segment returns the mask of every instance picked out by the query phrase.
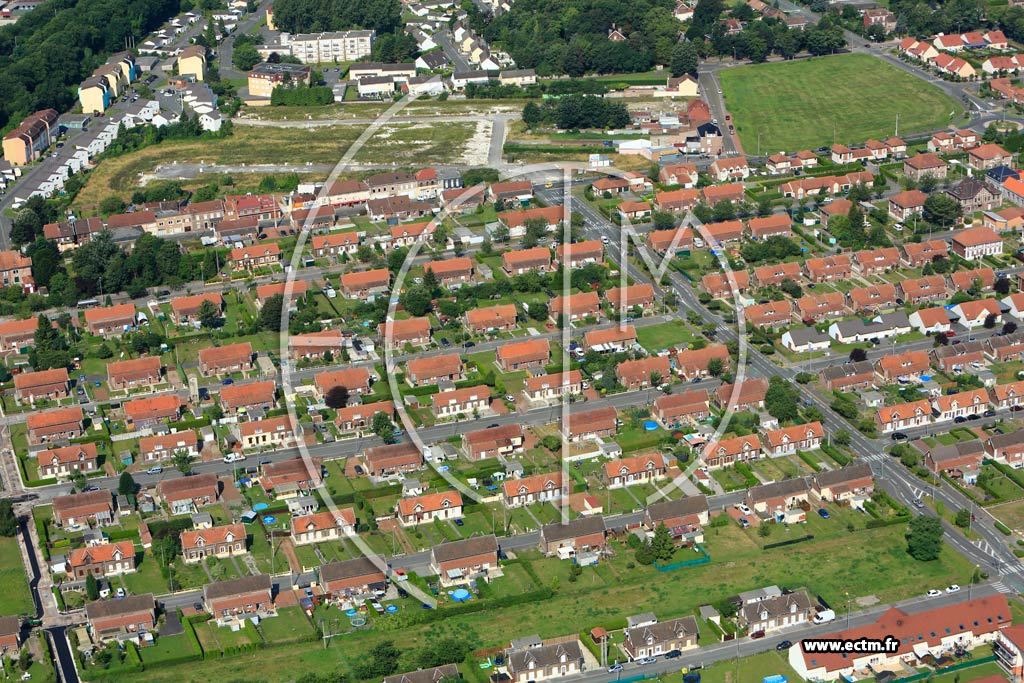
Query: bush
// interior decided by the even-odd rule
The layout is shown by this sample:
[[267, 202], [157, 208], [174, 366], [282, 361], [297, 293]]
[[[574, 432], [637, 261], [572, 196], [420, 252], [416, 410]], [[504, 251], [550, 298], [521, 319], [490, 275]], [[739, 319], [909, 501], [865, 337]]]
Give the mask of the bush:
[[1011, 529], [1001, 522], [996, 520], [994, 524], [996, 529], [1001, 533], [1009, 537], [1012, 533]]

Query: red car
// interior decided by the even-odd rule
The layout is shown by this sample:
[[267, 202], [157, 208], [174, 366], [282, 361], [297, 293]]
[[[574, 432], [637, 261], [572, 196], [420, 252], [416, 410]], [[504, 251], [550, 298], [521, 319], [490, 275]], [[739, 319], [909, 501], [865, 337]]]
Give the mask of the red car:
[[945, 337], [950, 338], [951, 338], [955, 337], [955, 333], [951, 330], [945, 332]]

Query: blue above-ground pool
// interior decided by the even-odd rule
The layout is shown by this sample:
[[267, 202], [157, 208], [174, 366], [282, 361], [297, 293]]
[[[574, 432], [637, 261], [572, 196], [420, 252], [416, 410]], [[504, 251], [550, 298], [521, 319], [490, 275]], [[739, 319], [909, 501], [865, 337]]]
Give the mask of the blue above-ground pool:
[[392, 605], [387, 605], [385, 609], [387, 611], [385, 612], [393, 613], [398, 611], [398, 607], [396, 605], [390, 604]]
[[354, 609], [349, 609], [345, 611], [346, 616], [350, 617], [354, 617], [358, 614], [358, 610]]
[[258, 512], [260, 511], [267, 510], [270, 506], [266, 503], [261, 503], [257, 503], [253, 505], [253, 510]]
[[266, 524], [275, 524], [277, 520], [274, 516], [268, 515], [262, 518], [263, 523]]
[[658, 423], [654, 421], [644, 421], [644, 427], [645, 431], [653, 431], [658, 429]]
[[461, 602], [469, 600], [471, 596], [470, 592], [468, 590], [459, 588], [455, 590], [450, 593], [452, 599], [457, 602]]

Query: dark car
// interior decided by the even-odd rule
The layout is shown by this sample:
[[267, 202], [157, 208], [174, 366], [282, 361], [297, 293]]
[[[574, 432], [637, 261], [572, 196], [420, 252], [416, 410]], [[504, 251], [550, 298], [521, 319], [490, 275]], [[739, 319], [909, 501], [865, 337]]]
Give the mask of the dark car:
[[988, 410], [987, 410], [983, 413], [983, 417], [990, 418], [988, 417], [993, 417], [997, 414], [994, 410], [990, 409]]
[[901, 432], [894, 432], [891, 436], [892, 441], [900, 441], [908, 439], [907, 435]]
[[475, 342], [471, 341], [467, 341], [464, 345], [465, 348], [471, 348], [476, 346]]
[[971, 421], [975, 421], [980, 419], [982, 417], [978, 414], [976, 413], [967, 416], [967, 420]]
[[487, 426], [487, 428], [495, 428], [501, 426], [497, 423], [492, 423]]
[[954, 423], [959, 424], [965, 423], [968, 419], [962, 416], [956, 416], [954, 419]]
[[776, 645], [776, 650], [779, 651], [787, 650], [792, 647], [792, 642], [788, 640], [783, 640]]
[[677, 649], [676, 650], [672, 650], [668, 652], [664, 655], [665, 659], [674, 659], [682, 656], [682, 652]]

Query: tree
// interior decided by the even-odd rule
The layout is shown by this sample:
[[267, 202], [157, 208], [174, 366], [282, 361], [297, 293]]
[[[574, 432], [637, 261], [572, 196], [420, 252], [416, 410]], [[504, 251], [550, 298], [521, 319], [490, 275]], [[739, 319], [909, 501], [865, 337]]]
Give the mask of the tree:
[[699, 55], [697, 46], [695, 42], [685, 41], [687, 42], [677, 42], [672, 50], [670, 66], [673, 77], [679, 77], [687, 74], [696, 78], [699, 64]]
[[261, 61], [261, 56], [254, 44], [247, 42], [242, 42], [236, 38], [232, 54], [232, 65], [240, 71], [248, 71]]
[[983, 322], [984, 329], [992, 329], [995, 327], [997, 320], [997, 314], [993, 313], [989, 313], [985, 318]]
[[175, 452], [172, 458], [172, 462], [176, 468], [181, 474], [186, 475], [190, 474], [192, 471], [192, 459], [188, 452], [181, 450]]
[[281, 331], [282, 314], [284, 306], [284, 299], [282, 294], [275, 294], [267, 299], [264, 303], [260, 311], [260, 326], [264, 329], [272, 331]]
[[907, 536], [907, 551], [913, 558], [919, 561], [932, 561], [938, 559], [941, 553], [943, 532], [939, 518], [921, 515], [910, 520]]
[[522, 119], [528, 128], [532, 128], [543, 122], [543, 114], [539, 106], [535, 103], [531, 101], [525, 105], [522, 114]]
[[1018, 330], [1018, 325], [1014, 321], [1009, 321], [1004, 323], [1001, 330], [1003, 335], [1007, 335], [1012, 334]]
[[931, 222], [944, 226], [948, 226], [955, 222], [961, 215], [962, 210], [960, 205], [955, 199], [944, 193], [929, 195], [923, 205], [925, 219]]
[[849, 432], [845, 430], [840, 430], [833, 435], [832, 439], [837, 445], [844, 446], [848, 446], [851, 442], [851, 436]]
[[18, 520], [13, 508], [13, 504], [9, 498], [0, 499], [0, 536], [7, 537], [12, 537], [17, 533], [18, 525]]
[[798, 417], [799, 408], [798, 399], [798, 393], [794, 386], [784, 379], [778, 376], [772, 376], [769, 381], [769, 387], [765, 395], [765, 403], [767, 411], [780, 422], [790, 421]]
[[31, 653], [28, 646], [26, 645], [19, 651], [18, 662], [18, 668], [25, 673], [31, 667], [32, 659]]
[[383, 411], [379, 411], [374, 414], [371, 424], [371, 428], [374, 433], [386, 443], [392, 443], [395, 436], [395, 428], [389, 415]]
[[327, 406], [333, 409], [339, 409], [348, 406], [349, 393], [348, 389], [342, 385], [337, 385], [328, 390], [324, 397], [324, 401]]
[[402, 652], [396, 647], [392, 641], [383, 641], [375, 646], [357, 662], [353, 669], [354, 676], [360, 679], [383, 678], [393, 674], [397, 670]]
[[30, 208], [22, 208], [15, 216], [13, 220], [11, 232], [11, 240], [15, 247], [34, 242], [40, 234], [43, 223], [37, 212]]
[[850, 352], [849, 357], [850, 362], [864, 362], [867, 358], [867, 353], [865, 349], [861, 348], [855, 348]]
[[432, 294], [425, 286], [419, 285], [415, 285], [404, 292], [401, 297], [401, 303], [409, 314], [416, 317], [424, 316], [431, 310], [432, 300]]
[[651, 543], [651, 551], [654, 559], [664, 562], [672, 559], [675, 552], [675, 544], [671, 534], [665, 524], [661, 521], [656, 528]]
[[108, 195], [101, 199], [98, 207], [101, 214], [105, 216], [122, 213], [127, 208], [125, 202], [119, 197], [115, 195]]
[[1009, 278], [1002, 277], [996, 280], [994, 284], [994, 290], [997, 294], [1004, 295], [1009, 294], [1011, 284]]
[[58, 249], [55, 243], [40, 236], [34, 241], [26, 252], [33, 262], [31, 267], [33, 278], [37, 286], [48, 288], [54, 275], [62, 270], [62, 260]]
[[88, 600], [93, 601], [98, 599], [99, 595], [99, 591], [96, 578], [91, 572], [86, 577], [85, 585], [86, 589], [86, 596]]
[[221, 327], [224, 321], [221, 314], [220, 307], [209, 299], [202, 301], [197, 312], [197, 319], [199, 320], [201, 327], [209, 329], [215, 329]]
[[652, 213], [652, 217], [653, 229], [658, 230], [671, 229], [675, 224], [675, 218], [672, 213], [665, 211], [656, 211]]
[[[417, 662], [420, 668], [425, 669], [464, 661], [471, 649], [471, 645], [467, 641], [452, 637], [440, 637], [433, 640], [419, 651], [417, 658]], [[444, 677], [437, 683], [444, 683]]]
[[120, 475], [118, 487], [118, 494], [127, 496], [135, 494], [136, 489], [136, 484], [132, 476], [129, 472], [125, 471]]
[[954, 518], [955, 525], [965, 529], [969, 527], [971, 523], [971, 515], [968, 509], [963, 508], [958, 510]]
[[721, 358], [714, 357], [714, 358], [709, 359], [707, 367], [708, 373], [713, 377], [720, 377], [724, 370], [724, 364]]

